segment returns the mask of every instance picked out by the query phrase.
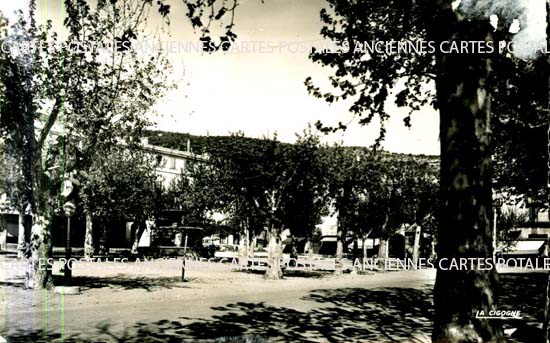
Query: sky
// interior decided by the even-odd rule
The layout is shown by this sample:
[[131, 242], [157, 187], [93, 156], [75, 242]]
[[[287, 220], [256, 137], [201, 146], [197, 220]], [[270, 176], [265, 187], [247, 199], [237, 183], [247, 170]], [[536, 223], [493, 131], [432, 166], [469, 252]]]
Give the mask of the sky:
[[[196, 54], [183, 54], [175, 60], [185, 68], [186, 85], [173, 92], [157, 109], [163, 116], [158, 125], [159, 129], [185, 131], [198, 134], [222, 135], [240, 130], [253, 137], [259, 137], [277, 132], [279, 139], [293, 142], [296, 133], [301, 133], [308, 125], [320, 120], [327, 125], [333, 125], [341, 121], [347, 123], [352, 119], [345, 104], [330, 105], [308, 94], [303, 81], [309, 76], [322, 84], [330, 74], [330, 70], [313, 64], [308, 58], [307, 53], [292, 53], [291, 48], [275, 53], [249, 53], [207, 56]], [[317, 0], [293, 0], [261, 1], [248, 0], [238, 8], [235, 30], [240, 42], [260, 41], [278, 43], [282, 41], [290, 44], [307, 41], [322, 41], [319, 33], [322, 26], [319, 13], [325, 2]], [[437, 114], [432, 108], [425, 108], [413, 118], [413, 129], [407, 129], [402, 123], [407, 111], [389, 104], [388, 109], [392, 115], [384, 147], [390, 151], [408, 153], [439, 154], [438, 133], [439, 123]], [[353, 125], [345, 132], [323, 137], [324, 141], [333, 142], [342, 140], [346, 145], [370, 146], [378, 136], [379, 126], [375, 124], [368, 127]], [[191, 41], [197, 37], [186, 23], [183, 9], [173, 8], [172, 13], [182, 14], [178, 19], [171, 18], [172, 39]]]
[[[228, 54], [172, 53], [168, 56], [174, 66], [173, 77], [178, 80], [179, 87], [157, 102], [153, 119], [157, 124], [157, 129], [204, 135], [224, 135], [241, 130], [250, 137], [272, 136], [276, 131], [280, 140], [290, 142], [310, 124], [320, 120], [327, 125], [333, 125], [341, 121], [345, 123], [353, 121], [345, 104], [329, 104], [308, 94], [303, 81], [309, 76], [322, 85], [332, 71], [313, 64], [308, 58], [307, 53], [284, 49], [280, 52]], [[238, 42], [322, 42], [320, 34], [321, 24], [319, 13], [325, 4], [325, 0], [264, 0], [243, 0], [237, 11], [235, 31], [238, 35]], [[387, 110], [391, 117], [388, 123], [384, 149], [394, 152], [421, 154], [440, 154], [438, 137], [439, 125], [438, 113], [430, 107], [424, 107], [413, 115], [412, 128], [406, 128], [402, 122], [409, 109], [397, 108], [390, 99], [387, 105]], [[185, 15], [185, 10], [181, 1], [171, 0], [171, 6], [169, 32], [162, 35], [164, 41], [197, 43], [199, 35], [191, 27]], [[323, 140], [329, 142], [343, 141], [345, 145], [370, 146], [378, 135], [379, 126], [375, 122], [367, 127], [351, 124], [346, 132], [323, 136]], [[38, 14], [43, 18], [50, 18], [59, 24], [63, 15], [62, 0], [38, 0]], [[4, 13], [10, 13], [14, 8], [26, 6], [27, 0], [1, 1], [0, 8]], [[148, 24], [152, 31], [162, 25], [162, 18], [153, 9]]]

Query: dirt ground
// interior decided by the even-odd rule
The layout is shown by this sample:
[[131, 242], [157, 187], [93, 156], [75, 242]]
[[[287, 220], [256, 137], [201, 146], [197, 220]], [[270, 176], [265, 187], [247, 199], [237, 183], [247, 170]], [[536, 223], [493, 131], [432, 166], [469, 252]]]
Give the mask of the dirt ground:
[[[435, 270], [391, 272], [335, 276], [330, 272], [286, 270], [284, 280], [264, 280], [261, 271], [235, 271], [235, 266], [193, 261], [186, 263], [185, 283], [181, 281], [182, 260], [168, 260], [135, 263], [107, 262], [96, 263], [78, 262], [73, 267], [73, 283], [82, 289], [79, 295], [63, 295], [48, 291], [24, 290], [22, 268], [15, 268], [16, 258], [0, 255], [0, 309], [0, 335], [12, 342], [109, 342], [193, 342], [197, 341], [238, 342], [428, 342], [432, 324], [433, 310], [432, 290], [435, 279]], [[547, 273], [514, 273], [500, 275], [499, 309], [520, 310], [524, 320], [504, 323], [504, 328], [514, 330], [514, 342], [530, 342], [539, 333]], [[56, 277], [60, 279], [60, 265], [56, 263], [53, 270]]]
[[[193, 261], [186, 263], [185, 283], [181, 281], [182, 260], [166, 260], [150, 262], [93, 262], [78, 262], [73, 267], [74, 284], [81, 286], [81, 293], [77, 295], [63, 295], [45, 291], [23, 290], [23, 275], [20, 268], [14, 268], [14, 259], [2, 256], [0, 276], [3, 315], [0, 324], [1, 332], [13, 342], [35, 341], [54, 342], [115, 342], [176, 342], [199, 339], [223, 341], [224, 337], [245, 337], [262, 341], [362, 341], [370, 335], [373, 339], [383, 334], [373, 328], [366, 334], [361, 313], [353, 314], [353, 307], [364, 307], [367, 290], [383, 287], [404, 287], [431, 288], [435, 271], [376, 273], [334, 276], [330, 272], [287, 270], [284, 280], [264, 280], [261, 271], [236, 271], [235, 266]], [[412, 330], [410, 325], [391, 329], [393, 337], [408, 337], [425, 335], [429, 328], [431, 306], [428, 302], [422, 317], [406, 319], [425, 323]], [[430, 297], [420, 296], [424, 290], [414, 290], [419, 294], [406, 294], [407, 301], [430, 301]], [[387, 293], [373, 293], [372, 300], [383, 300]], [[52, 271], [59, 277], [60, 265], [56, 263]], [[381, 316], [379, 325], [389, 325]]]

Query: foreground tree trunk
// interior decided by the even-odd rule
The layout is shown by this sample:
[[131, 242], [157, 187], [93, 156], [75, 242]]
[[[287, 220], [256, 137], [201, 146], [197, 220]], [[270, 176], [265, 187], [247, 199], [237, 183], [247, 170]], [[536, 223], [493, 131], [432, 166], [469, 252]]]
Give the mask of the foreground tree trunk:
[[46, 215], [38, 215], [34, 216], [31, 234], [31, 243], [32, 255], [30, 263], [32, 264], [32, 272], [28, 281], [28, 286], [31, 288], [44, 289], [49, 289], [53, 287], [53, 281], [51, 277], [51, 266], [46, 264], [47, 259], [51, 257], [52, 250], [51, 239], [51, 220], [46, 210]]
[[92, 214], [88, 211], [86, 211], [85, 216], [85, 222], [86, 220], [85, 229], [84, 251], [84, 255], [87, 259], [92, 257], [94, 252], [93, 237], [93, 218]]
[[[33, 139], [29, 139], [29, 144], [24, 158], [32, 172], [27, 175], [27, 182], [33, 185], [33, 201], [31, 205], [33, 215], [30, 241], [31, 253], [31, 257], [30, 261], [32, 271], [28, 277], [27, 283], [30, 288], [49, 289], [53, 287], [52, 272], [52, 265], [46, 262], [52, 255], [51, 225], [53, 213], [49, 201], [50, 180], [44, 173], [45, 167], [43, 163], [43, 143], [37, 142]], [[28, 122], [26, 128], [28, 134], [34, 132], [34, 122]], [[33, 103], [30, 99], [28, 103]]]
[[[438, 259], [483, 258], [492, 258], [492, 231], [491, 226], [492, 212], [491, 172], [490, 95], [488, 84], [490, 73], [490, 54], [464, 54], [438, 54], [436, 87], [440, 119], [441, 162], [441, 194], [442, 212], [440, 217]], [[432, 338], [434, 343], [477, 342], [496, 342], [500, 340], [500, 329], [492, 325], [487, 319], [477, 318], [476, 311], [488, 313], [495, 308], [496, 270], [481, 270], [475, 267], [464, 270], [448, 270], [438, 269], [434, 291], [435, 316]], [[487, 20], [465, 20], [451, 10], [451, 1], [440, 0], [436, 18], [435, 35], [437, 41], [449, 40], [462, 41], [493, 41], [492, 28]]]
[[542, 342], [544, 343], [548, 343], [549, 341], [549, 337], [550, 315], [550, 272], [548, 277], [546, 289], [545, 298], [544, 318], [543, 325], [543, 338]]
[[269, 279], [282, 279], [283, 273], [281, 267], [281, 260], [282, 256], [280, 234], [276, 228], [271, 228], [270, 233], [268, 248], [268, 256], [269, 266], [265, 273], [264, 278]]

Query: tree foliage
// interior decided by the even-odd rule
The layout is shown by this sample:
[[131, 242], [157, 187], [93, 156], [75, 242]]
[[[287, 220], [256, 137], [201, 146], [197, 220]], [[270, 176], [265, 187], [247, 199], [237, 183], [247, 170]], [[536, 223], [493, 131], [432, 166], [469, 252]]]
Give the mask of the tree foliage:
[[501, 69], [506, 78], [499, 78], [495, 94], [496, 100], [493, 106], [494, 119], [492, 125], [495, 136], [494, 143], [495, 160], [494, 187], [499, 191], [505, 194], [517, 196], [521, 199], [528, 197], [535, 201], [546, 204], [548, 200], [548, 153], [547, 149], [548, 143], [548, 101], [547, 86], [548, 64], [543, 55], [531, 60], [509, 59], [504, 61]]
[[156, 164], [152, 157], [142, 150], [136, 149], [130, 150], [126, 147], [119, 147], [104, 155], [99, 155], [94, 160], [89, 172], [87, 181], [81, 189], [80, 196], [85, 207], [89, 209], [94, 217], [103, 220], [143, 221], [157, 212], [161, 201], [160, 197], [162, 190], [155, 170]]
[[[30, 18], [21, 18], [10, 26], [2, 25], [2, 42], [6, 52], [1, 55], [0, 65], [3, 71], [0, 102], [1, 114], [1, 134], [17, 152], [16, 157], [23, 167], [25, 179], [24, 184], [31, 189], [32, 195], [29, 200], [34, 216], [32, 239], [34, 252], [33, 259], [48, 258], [51, 251], [50, 224], [54, 210], [59, 207], [58, 197], [61, 179], [70, 171], [87, 171], [99, 152], [108, 154], [109, 148], [122, 143], [135, 144], [137, 135], [148, 123], [144, 116], [151, 107], [170, 86], [166, 79], [168, 65], [162, 53], [154, 56], [138, 56], [135, 51], [124, 49], [105, 49], [98, 43], [81, 51], [69, 48], [87, 41], [111, 43], [126, 39], [131, 42], [142, 34], [146, 11], [144, 2], [137, 0], [99, 1], [94, 8], [83, 0], [64, 0], [67, 15], [63, 23], [68, 35], [63, 37], [53, 30], [51, 20], [40, 26], [35, 21], [35, 2], [31, 1]], [[51, 286], [47, 271], [36, 271], [37, 286]], [[47, 46], [47, 49], [16, 49], [23, 42], [35, 47]]]

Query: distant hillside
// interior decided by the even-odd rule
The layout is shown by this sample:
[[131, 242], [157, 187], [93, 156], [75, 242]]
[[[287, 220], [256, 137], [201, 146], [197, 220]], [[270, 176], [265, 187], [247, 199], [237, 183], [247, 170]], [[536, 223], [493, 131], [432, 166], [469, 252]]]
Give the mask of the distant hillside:
[[[248, 141], [252, 144], [261, 144], [262, 140], [257, 138], [226, 136], [200, 136], [183, 133], [147, 130], [145, 134], [150, 144], [168, 148], [186, 151], [188, 147], [188, 141], [191, 152], [198, 154], [208, 153], [208, 144], [217, 143], [224, 144], [230, 144], [236, 140], [243, 141]], [[439, 160], [439, 156], [425, 155], [417, 155], [383, 152], [383, 154], [388, 154], [395, 158], [404, 158], [408, 156], [413, 156], [417, 159], [421, 160], [434, 162]], [[369, 150], [365, 147], [350, 146], [349, 149], [362, 149]]]
[[196, 154], [208, 153], [208, 145], [214, 143], [229, 143], [236, 139], [240, 141], [249, 141], [252, 143], [259, 143], [263, 140], [260, 139], [244, 137], [224, 136], [200, 136], [183, 133], [159, 131], [153, 131], [149, 130], [144, 133], [148, 139], [149, 144], [174, 149], [185, 151], [188, 149], [188, 143], [189, 145], [190, 151]]

